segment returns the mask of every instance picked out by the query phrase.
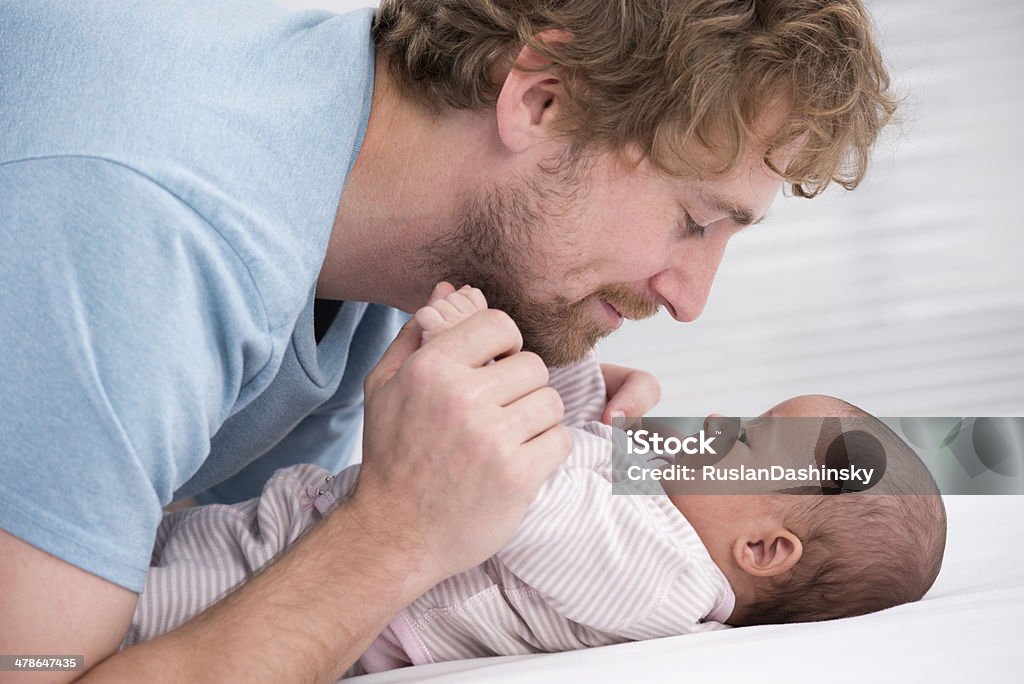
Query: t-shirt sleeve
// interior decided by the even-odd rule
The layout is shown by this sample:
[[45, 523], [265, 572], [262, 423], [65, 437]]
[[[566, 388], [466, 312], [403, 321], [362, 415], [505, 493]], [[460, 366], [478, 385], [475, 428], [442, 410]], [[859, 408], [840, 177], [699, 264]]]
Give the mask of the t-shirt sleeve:
[[136, 592], [142, 589], [162, 505], [207, 455], [211, 437], [246, 384], [253, 381], [272, 356], [262, 303], [244, 264], [205, 219], [164, 188], [131, 169], [109, 161], [85, 157], [52, 157], [0, 164], [0, 393], [0, 528], [57, 557]]
[[[627, 635], [632, 625], [658, 607], [693, 559], [671, 535], [671, 527], [660, 523], [658, 511], [646, 496], [613, 495], [611, 483], [592, 465], [610, 457], [611, 442], [585, 430], [572, 430], [574, 449], [567, 462], [546, 481], [528, 511], [514, 539], [497, 554], [498, 559], [523, 582], [539, 592], [554, 610], [575, 622], [597, 630]], [[675, 618], [684, 623], [697, 623], [702, 616], [697, 605], [680, 605]]]

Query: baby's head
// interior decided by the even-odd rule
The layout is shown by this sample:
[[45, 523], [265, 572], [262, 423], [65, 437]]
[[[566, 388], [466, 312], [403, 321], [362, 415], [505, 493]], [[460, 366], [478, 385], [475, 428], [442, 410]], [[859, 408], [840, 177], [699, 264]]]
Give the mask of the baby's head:
[[[728, 578], [736, 595], [736, 607], [727, 623], [737, 625], [814, 621], [865, 614], [920, 599], [934, 582], [940, 567], [946, 539], [946, 519], [943, 503], [931, 474], [915, 452], [882, 422], [851, 404], [817, 394], [788, 399], [747, 426], [720, 465], [724, 467], [791, 458], [789, 465], [856, 463], [881, 466], [885, 471], [866, 492], [861, 485], [796, 488], [781, 494], [740, 494], [670, 495], [675, 505], [693, 525], [715, 561]], [[795, 429], [773, 418], [829, 415], [825, 420], [809, 421], [816, 434], [800, 434], [799, 420]]]

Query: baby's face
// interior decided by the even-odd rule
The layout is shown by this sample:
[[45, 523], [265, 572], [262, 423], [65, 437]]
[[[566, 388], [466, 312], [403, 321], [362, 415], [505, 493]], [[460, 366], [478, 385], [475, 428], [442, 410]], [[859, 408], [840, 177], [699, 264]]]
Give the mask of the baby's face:
[[[787, 469], [819, 465], [820, 453], [841, 430], [836, 418], [855, 416], [846, 404], [836, 399], [822, 395], [802, 395], [785, 400], [754, 419], [738, 421], [713, 414], [704, 421], [705, 435], [716, 435], [717, 444], [725, 444], [729, 450], [714, 463], [719, 469], [780, 465]], [[766, 488], [776, 486], [760, 482], [729, 481], [710, 485], [702, 483], [703, 491], [719, 493], [691, 494], [669, 493], [674, 504], [698, 530], [709, 534], [762, 515], [771, 498], [778, 505], [779, 497], [768, 494]], [[706, 456], [681, 457], [679, 464], [700, 467]]]
[[855, 416], [846, 404], [834, 398], [822, 395], [802, 395], [785, 400], [751, 420], [730, 419], [712, 413], [704, 422], [705, 435], [715, 435], [721, 459], [717, 464], [722, 467], [781, 465], [789, 469], [823, 462], [820, 453], [829, 442], [840, 434], [840, 426], [835, 418]]
[[[791, 398], [773, 407], [754, 419], [744, 420], [712, 414], [705, 419], [703, 426], [704, 436], [713, 438], [714, 455], [701, 453], [693, 454], [680, 453], [675, 463], [697, 469], [710, 465], [720, 469], [730, 469], [764, 467], [776, 465], [786, 468], [798, 468], [822, 464], [824, 454], [830, 442], [842, 433], [838, 418], [855, 416], [849, 406], [834, 398], [821, 395], [804, 395]], [[728, 494], [770, 493], [764, 483], [753, 483], [745, 488], [744, 482], [722, 482], [720, 487], [714, 482], [701, 481], [708, 486], [700, 491]]]

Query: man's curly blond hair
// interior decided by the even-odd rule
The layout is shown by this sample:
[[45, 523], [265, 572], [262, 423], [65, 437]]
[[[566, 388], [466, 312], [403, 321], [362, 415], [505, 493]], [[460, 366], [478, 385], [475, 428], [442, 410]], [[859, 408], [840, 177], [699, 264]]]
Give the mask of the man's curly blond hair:
[[[871, 147], [897, 107], [883, 60], [873, 37], [871, 21], [860, 0], [381, 0], [373, 31], [375, 44], [388, 57], [390, 70], [404, 92], [435, 110], [493, 108], [501, 86], [492, 76], [510, 68], [523, 46], [529, 45], [563, 76], [566, 104], [558, 128], [570, 136], [572, 151], [638, 149], [656, 168], [673, 175], [726, 174], [752, 149], [766, 149], [765, 162], [787, 180], [796, 196], [815, 197], [832, 181], [852, 190], [865, 176]], [[702, 144], [722, 162], [714, 168], [697, 169], [684, 151], [692, 140]], [[768, 158], [774, 149], [802, 136], [796, 156], [782, 173]], [[783, 103], [786, 121], [769, 135], [756, 127], [773, 103]], [[568, 40], [545, 40], [539, 34], [552, 29], [568, 34]]]

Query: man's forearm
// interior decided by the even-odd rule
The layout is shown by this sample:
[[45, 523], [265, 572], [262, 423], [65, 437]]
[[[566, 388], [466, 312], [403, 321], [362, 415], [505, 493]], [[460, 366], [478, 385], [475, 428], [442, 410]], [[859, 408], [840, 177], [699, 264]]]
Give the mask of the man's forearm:
[[387, 536], [374, 517], [362, 515], [357, 501], [349, 501], [312, 529], [277, 560], [228, 597], [193, 620], [163, 636], [115, 654], [88, 673], [81, 681], [89, 682], [128, 677], [139, 682], [184, 681], [314, 682], [335, 681], [364, 651], [395, 614], [440, 579], [423, 575], [402, 539]]

